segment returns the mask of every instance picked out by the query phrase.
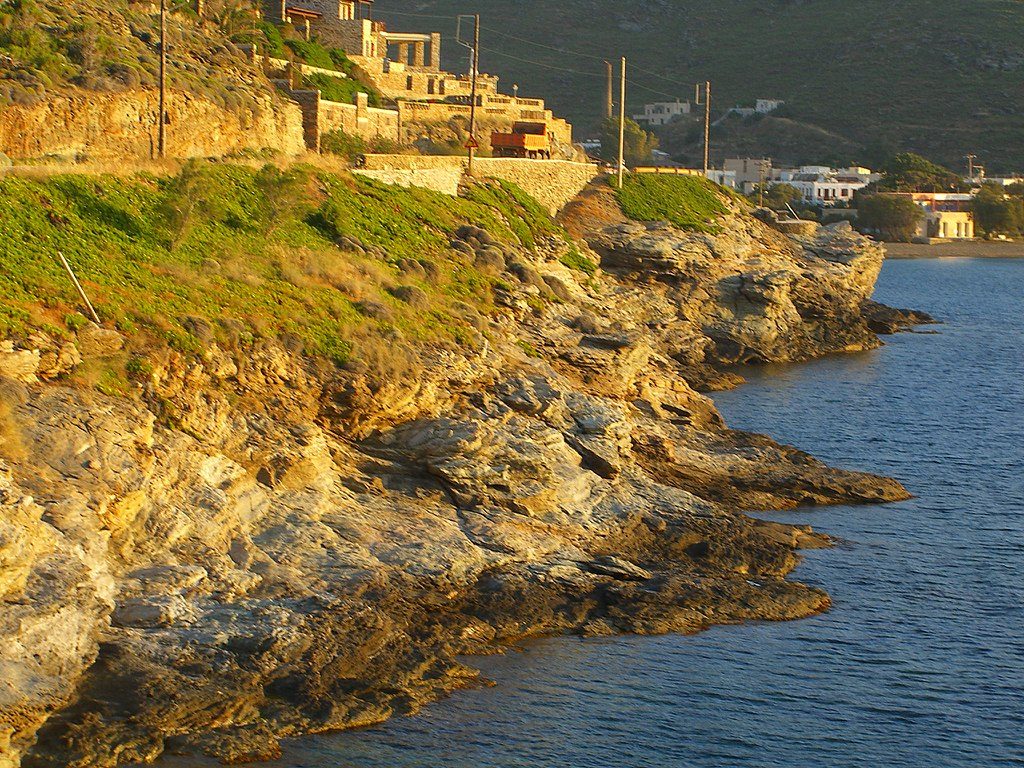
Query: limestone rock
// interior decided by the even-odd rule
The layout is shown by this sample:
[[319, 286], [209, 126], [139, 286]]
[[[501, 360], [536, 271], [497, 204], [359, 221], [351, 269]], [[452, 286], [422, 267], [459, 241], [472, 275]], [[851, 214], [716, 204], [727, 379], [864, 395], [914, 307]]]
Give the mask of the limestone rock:
[[100, 358], [109, 357], [117, 353], [123, 348], [125, 341], [124, 337], [117, 331], [100, 327], [94, 323], [90, 322], [80, 329], [77, 334], [77, 346], [80, 353], [84, 358]]
[[[479, 346], [456, 349], [427, 348], [386, 376], [366, 365], [337, 370], [303, 357], [295, 344], [236, 339], [226, 348], [211, 340], [200, 357], [168, 352], [157, 360], [141, 394], [117, 398], [59, 384], [5, 380], [3, 394], [25, 450], [0, 454], [0, 750], [35, 766], [109, 768], [128, 761], [153, 761], [168, 750], [201, 751], [227, 761], [273, 757], [281, 737], [366, 725], [413, 710], [475, 678], [460, 656], [498, 650], [530, 634], [696, 631], [713, 623], [803, 617], [828, 608], [827, 594], [785, 578], [798, 562], [796, 549], [828, 542], [807, 527], [753, 521], [739, 510], [906, 498], [905, 488], [886, 478], [838, 470], [762, 436], [729, 430], [699, 386], [724, 380], [719, 366], [736, 361], [802, 359], [871, 343], [884, 314], [866, 302], [882, 256], [843, 227], [825, 228], [800, 243], [740, 215], [718, 235], [684, 233], [664, 225], [621, 224], [590, 235], [605, 271], [585, 276], [558, 263], [568, 244], [547, 241], [531, 252], [468, 225], [455, 236], [460, 259], [500, 253], [515, 272]], [[89, 325], [72, 347], [32, 340], [41, 357], [0, 346], [0, 365], [16, 359], [21, 381], [57, 377], [82, 358], [118, 354], [121, 335]]]

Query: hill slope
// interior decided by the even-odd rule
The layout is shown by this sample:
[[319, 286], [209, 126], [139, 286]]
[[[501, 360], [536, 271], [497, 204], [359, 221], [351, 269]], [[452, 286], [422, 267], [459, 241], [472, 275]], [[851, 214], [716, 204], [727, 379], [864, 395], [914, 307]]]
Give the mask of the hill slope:
[[[785, 98], [790, 117], [840, 134], [869, 149], [911, 149], [958, 168], [966, 151], [977, 152], [991, 171], [1010, 170], [1024, 154], [1024, 4], [1018, 0], [964, 0], [951, 4], [924, 0], [767, 0], [640, 0], [629, 4], [607, 0], [534, 0], [526, 13], [516, 0], [480, 0], [473, 6], [483, 14], [482, 67], [502, 74], [507, 87], [517, 81], [525, 92], [543, 94], [556, 110], [563, 112], [583, 128], [596, 124], [604, 87], [602, 58], [630, 57], [634, 72], [630, 107], [671, 96], [692, 97], [692, 82], [709, 78], [715, 82], [718, 105], [730, 105], [762, 97]], [[454, 24], [445, 18], [468, 9], [460, 0], [422, 0], [414, 5], [398, 0], [380, 0], [378, 14], [400, 28], [431, 26], [452, 33]], [[551, 48], [588, 54], [584, 57], [560, 53]], [[462, 56], [453, 44], [446, 53]]]

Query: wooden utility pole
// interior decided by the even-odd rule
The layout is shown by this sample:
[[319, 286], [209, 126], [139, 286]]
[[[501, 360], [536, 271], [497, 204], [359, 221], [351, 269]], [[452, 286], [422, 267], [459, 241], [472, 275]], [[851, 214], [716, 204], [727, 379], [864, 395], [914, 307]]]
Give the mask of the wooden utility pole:
[[625, 130], [626, 76], [626, 58], [622, 56], [621, 64], [619, 131], [618, 164], [618, 188], [622, 190], [624, 177], [624, 152]]
[[972, 181], [974, 180], [974, 160], [978, 158], [974, 153], [965, 155], [968, 162], [968, 179]]
[[763, 160], [759, 162], [759, 207], [764, 207], [764, 189], [766, 181], [766, 169]]
[[704, 103], [705, 109], [704, 144], [703, 170], [705, 178], [707, 178], [710, 164], [710, 133], [711, 111], [711, 81], [705, 81]]
[[613, 78], [613, 67], [611, 61], [605, 61], [606, 73], [606, 82], [607, 86], [606, 90], [605, 113], [605, 117], [610, 120], [614, 114]]
[[474, 14], [474, 43], [472, 48], [471, 63], [472, 68], [471, 103], [468, 149], [468, 165], [467, 172], [469, 176], [473, 175], [474, 158], [477, 145], [475, 134], [477, 95], [477, 87], [479, 67], [480, 19], [480, 14]]
[[167, 57], [166, 34], [166, 0], [161, 0], [160, 11], [160, 41], [159, 104], [158, 127], [158, 157], [162, 159], [166, 157], [166, 79]]

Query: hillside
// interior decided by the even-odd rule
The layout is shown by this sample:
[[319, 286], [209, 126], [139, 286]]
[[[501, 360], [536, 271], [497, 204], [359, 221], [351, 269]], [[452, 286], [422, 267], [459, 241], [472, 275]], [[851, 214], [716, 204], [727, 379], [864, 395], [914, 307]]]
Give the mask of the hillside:
[[[961, 167], [963, 154], [973, 150], [992, 172], [1013, 170], [1024, 156], [1024, 4], [1018, 0], [964, 0], [942, 3], [925, 0], [778, 0], [646, 0], [630, 3], [595, 0], [534, 0], [526, 13], [516, 0], [479, 0], [471, 9], [460, 0], [379, 0], [377, 13], [397, 26], [428, 25], [452, 34], [454, 25], [446, 17], [476, 9], [483, 13], [482, 68], [502, 74], [506, 87], [517, 81], [525, 92], [543, 94], [556, 111], [565, 113], [585, 131], [596, 123], [604, 93], [603, 59], [627, 55], [634, 66], [630, 108], [669, 96], [692, 97], [692, 82], [709, 78], [715, 83], [717, 104], [730, 106], [763, 97], [786, 99], [788, 117], [838, 133], [873, 156], [896, 149], [914, 150], [953, 167]], [[456, 46], [449, 46], [447, 54], [462, 56]]]

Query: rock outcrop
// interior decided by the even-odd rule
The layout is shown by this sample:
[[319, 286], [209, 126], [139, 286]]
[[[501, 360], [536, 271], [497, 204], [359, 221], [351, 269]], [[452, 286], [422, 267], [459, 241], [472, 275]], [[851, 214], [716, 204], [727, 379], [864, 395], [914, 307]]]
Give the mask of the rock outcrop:
[[801, 618], [828, 608], [825, 592], [787, 579], [801, 547], [828, 545], [828, 538], [805, 527], [767, 523], [742, 511], [817, 503], [896, 500], [908, 495], [895, 480], [830, 468], [798, 450], [727, 428], [700, 388], [732, 380], [721, 366], [742, 362], [802, 359], [877, 345], [865, 311], [883, 253], [850, 232], [825, 229], [805, 242], [794, 242], [739, 214], [716, 236], [686, 234], [661, 225], [621, 224], [591, 235], [604, 271], [591, 276], [560, 263], [566, 245], [551, 242], [531, 252], [505, 245], [492, 267], [508, 274], [499, 312], [476, 347], [434, 354], [417, 375], [382, 381], [370, 371], [329, 369], [264, 340], [227, 348], [211, 344], [200, 360], [167, 354], [138, 393], [123, 398], [36, 380], [41, 359], [96, 354], [98, 348], [0, 350], [3, 367], [0, 474], [0, 765], [105, 767], [197, 750], [232, 762], [273, 757], [280, 737], [364, 725], [414, 709], [475, 677], [458, 658], [541, 633], [694, 632], [715, 623]]

